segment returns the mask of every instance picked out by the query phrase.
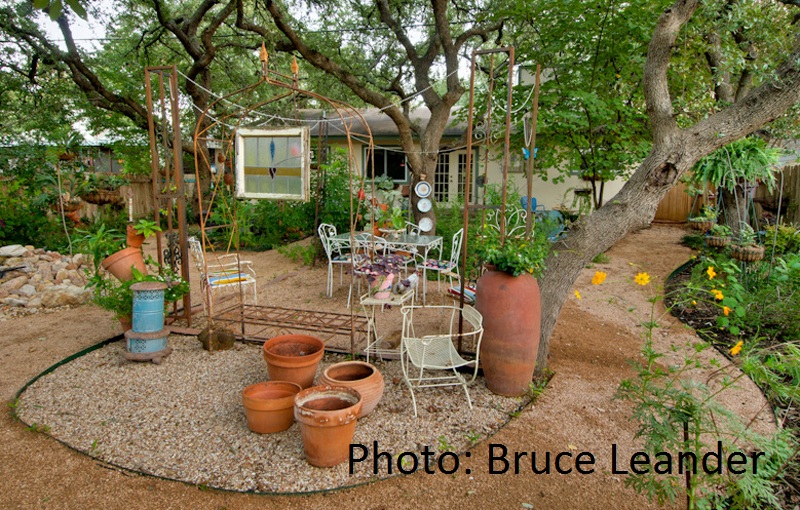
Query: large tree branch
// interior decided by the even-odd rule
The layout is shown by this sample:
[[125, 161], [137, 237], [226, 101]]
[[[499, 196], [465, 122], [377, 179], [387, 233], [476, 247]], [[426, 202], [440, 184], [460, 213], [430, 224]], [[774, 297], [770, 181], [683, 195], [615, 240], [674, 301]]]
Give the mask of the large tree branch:
[[667, 74], [673, 45], [682, 26], [692, 15], [699, 4], [699, 0], [679, 0], [663, 13], [658, 21], [648, 49], [647, 59], [644, 68], [644, 94], [647, 106], [647, 111], [652, 123], [654, 144], [674, 135], [678, 128], [673, 115], [672, 101], [670, 95]]
[[405, 147], [413, 147], [413, 138], [411, 128], [407, 118], [402, 113], [387, 97], [371, 90], [362, 85], [353, 74], [347, 71], [326, 56], [308, 46], [305, 42], [289, 25], [279, 7], [273, 0], [266, 0], [265, 4], [278, 30], [286, 36], [291, 46], [301, 54], [304, 59], [316, 67], [334, 76], [364, 101], [382, 109], [393, 121], [398, 129], [401, 144]]

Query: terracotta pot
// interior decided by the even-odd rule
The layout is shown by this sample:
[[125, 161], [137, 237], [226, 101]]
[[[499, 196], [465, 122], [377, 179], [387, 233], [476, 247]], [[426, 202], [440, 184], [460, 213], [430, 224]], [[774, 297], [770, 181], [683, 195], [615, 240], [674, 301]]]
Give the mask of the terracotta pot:
[[313, 385], [314, 380], [319, 363], [324, 353], [324, 343], [320, 340], [309, 335], [294, 334], [274, 337], [266, 342], [263, 347], [263, 355], [266, 362], [270, 379], [276, 381], [285, 381], [297, 383], [303, 388], [307, 388]]
[[123, 332], [125, 332], [132, 329], [132, 316], [130, 315], [126, 315], [124, 316], [117, 317], [117, 318], [122, 328]]
[[137, 234], [133, 226], [129, 224], [126, 229], [126, 242], [128, 247], [136, 248], [140, 248], [143, 244], [145, 240], [144, 234]]
[[765, 250], [763, 246], [755, 245], [749, 245], [745, 246], [734, 244], [731, 247], [731, 255], [734, 259], [745, 262], [756, 262], [761, 260], [764, 258]]
[[355, 430], [357, 419], [362, 407], [361, 396], [358, 391], [351, 388], [324, 386], [316, 386], [304, 390], [297, 394], [294, 401], [294, 416], [300, 425], [305, 454], [309, 464], [319, 467], [330, 467], [340, 464], [349, 458], [349, 450]]
[[147, 272], [142, 253], [140, 249], [128, 247], [113, 254], [102, 261], [101, 265], [120, 281], [129, 281], [133, 276], [131, 267], [134, 267], [145, 275]]
[[280, 432], [289, 429], [294, 421], [294, 398], [301, 390], [300, 386], [296, 383], [281, 381], [267, 381], [251, 385], [242, 390], [242, 401], [245, 411], [248, 428], [253, 432], [263, 434]]
[[519, 396], [528, 391], [534, 370], [540, 337], [541, 309], [539, 283], [528, 273], [515, 277], [503, 272], [490, 269], [478, 279], [475, 308], [483, 315], [484, 334], [481, 346], [480, 361], [488, 388], [494, 393], [507, 396]]
[[362, 418], [374, 410], [384, 393], [384, 378], [378, 369], [371, 364], [360, 361], [345, 361], [327, 367], [323, 372], [320, 378], [320, 384], [324, 385], [353, 388], [361, 394], [362, 400], [362, 410], [357, 417]]

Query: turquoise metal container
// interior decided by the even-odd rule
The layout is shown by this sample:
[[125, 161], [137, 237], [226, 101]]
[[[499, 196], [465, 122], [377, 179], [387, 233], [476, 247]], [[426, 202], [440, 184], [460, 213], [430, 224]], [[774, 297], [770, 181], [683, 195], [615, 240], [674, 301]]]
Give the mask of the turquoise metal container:
[[167, 349], [168, 338], [170, 331], [165, 328], [159, 331], [148, 333], [140, 333], [130, 330], [125, 333], [126, 345], [127, 351], [132, 354], [148, 354], [159, 353]]
[[132, 285], [133, 299], [132, 330], [137, 333], [151, 333], [161, 331], [164, 326], [164, 298], [167, 285], [162, 282], [148, 282], [140, 282]]

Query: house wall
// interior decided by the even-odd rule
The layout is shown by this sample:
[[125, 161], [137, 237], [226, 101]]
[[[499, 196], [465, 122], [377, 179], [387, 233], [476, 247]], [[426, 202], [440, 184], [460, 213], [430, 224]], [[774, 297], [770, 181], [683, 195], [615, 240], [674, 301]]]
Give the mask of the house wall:
[[[546, 181], [536, 175], [533, 181], [533, 194], [539, 204], [543, 204], [546, 209], [569, 209], [576, 210], [580, 208], [580, 203], [573, 193], [575, 189], [591, 187], [591, 183], [574, 176], [569, 176], [562, 182], [556, 183], [551, 179], [558, 174], [552, 169], [550, 179]], [[492, 154], [487, 165], [485, 147], [476, 145], [473, 160], [473, 189], [477, 189], [477, 200], [481, 202], [485, 188], [476, 186], [477, 176], [484, 174], [484, 167], [488, 166], [486, 183], [498, 185], [502, 182], [502, 172], [503, 162], [501, 154]], [[527, 194], [527, 184], [524, 171], [525, 160], [520, 155], [510, 154], [509, 179], [516, 187], [522, 196]], [[448, 198], [453, 201], [457, 192], [459, 155], [462, 163], [466, 154], [466, 148], [450, 151], [450, 171], [448, 179], [451, 190]], [[603, 202], [611, 200], [626, 182], [620, 179], [604, 183]], [[364, 156], [364, 144], [354, 140], [353, 149], [356, 154], [356, 173], [360, 177], [363, 172]], [[399, 141], [388, 139], [379, 139], [374, 142], [375, 147], [399, 147]], [[331, 147], [347, 150], [345, 141], [331, 141]], [[435, 181], [435, 176], [429, 176], [430, 181]]]

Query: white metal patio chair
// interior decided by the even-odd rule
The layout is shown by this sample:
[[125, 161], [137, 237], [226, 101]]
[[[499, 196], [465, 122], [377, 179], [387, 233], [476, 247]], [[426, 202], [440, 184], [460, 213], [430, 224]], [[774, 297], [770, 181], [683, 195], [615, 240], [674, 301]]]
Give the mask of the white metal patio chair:
[[446, 260], [426, 259], [420, 263], [423, 270], [423, 303], [425, 302], [427, 291], [427, 271], [433, 271], [437, 273], [437, 283], [439, 291], [441, 291], [441, 276], [444, 275], [448, 277], [449, 285], [453, 286], [453, 279], [459, 279], [459, 270], [458, 266], [460, 258], [463, 239], [464, 229], [460, 228], [452, 237], [451, 252], [450, 258]]
[[318, 228], [318, 233], [328, 260], [328, 271], [326, 287], [326, 292], [328, 297], [332, 297], [333, 275], [333, 266], [337, 264], [340, 268], [340, 287], [343, 282], [343, 269], [345, 265], [349, 266], [351, 262], [350, 242], [336, 239], [337, 231], [334, 225], [322, 223]]
[[[402, 307], [403, 318], [400, 349], [401, 365], [405, 381], [410, 390], [415, 416], [418, 415], [414, 389], [448, 386], [461, 386], [466, 394], [468, 404], [471, 410], [472, 405], [468, 387], [477, 377], [481, 342], [483, 333], [482, 315], [469, 304], [460, 309], [456, 306], [435, 306], [423, 307], [414, 305]], [[450, 312], [449, 333], [439, 334], [417, 336], [414, 326], [414, 313], [416, 309], [433, 310], [440, 310], [445, 313]], [[475, 356], [474, 360], [467, 360], [460, 355], [455, 345], [459, 340], [474, 349]], [[468, 378], [461, 374], [458, 368], [472, 365], [472, 375]], [[463, 332], [458, 334], [459, 312], [463, 315]]]
[[251, 261], [240, 259], [237, 253], [215, 256], [218, 262], [214, 264], [207, 264], [204, 251], [200, 241], [195, 237], [189, 237], [188, 240], [190, 252], [197, 268], [200, 272], [204, 306], [207, 312], [213, 308], [214, 291], [221, 289], [229, 289], [244, 292], [247, 286], [252, 287], [253, 304], [258, 305], [256, 277]]

